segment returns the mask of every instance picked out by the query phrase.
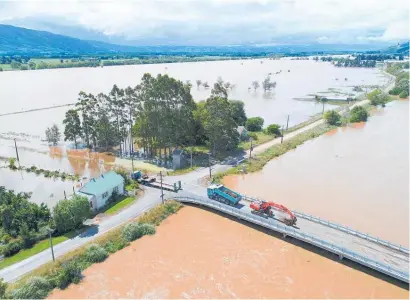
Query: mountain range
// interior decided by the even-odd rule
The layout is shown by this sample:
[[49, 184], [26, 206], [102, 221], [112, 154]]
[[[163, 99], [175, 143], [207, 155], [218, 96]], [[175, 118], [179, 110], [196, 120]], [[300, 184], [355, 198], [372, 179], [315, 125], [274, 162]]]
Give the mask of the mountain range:
[[[294, 44], [244, 45], [210, 46], [172, 46], [168, 45], [146, 46], [132, 46], [113, 44], [101, 41], [85, 40], [47, 32], [0, 24], [0, 55], [28, 55], [35, 56], [72, 55], [121, 54], [160, 55], [254, 55], [272, 53], [277, 53], [292, 54], [304, 52], [305, 53], [335, 53], [356, 52], [375, 51], [380, 50], [380, 45], [348, 44], [323, 44], [319, 43], [301, 44]], [[389, 47], [380, 52], [390, 53], [403, 53], [408, 52], [409, 47], [409, 43]]]

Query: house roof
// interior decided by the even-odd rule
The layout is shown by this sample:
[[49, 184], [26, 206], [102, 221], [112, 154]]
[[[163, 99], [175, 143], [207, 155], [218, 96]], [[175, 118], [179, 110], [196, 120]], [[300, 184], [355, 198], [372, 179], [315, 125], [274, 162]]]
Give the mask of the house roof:
[[122, 176], [118, 174], [113, 171], [106, 172], [108, 173], [103, 174], [99, 177], [91, 179], [91, 180], [82, 187], [79, 191], [86, 194], [94, 195], [98, 195], [103, 193], [110, 189], [114, 188], [115, 187], [124, 182], [124, 180]]

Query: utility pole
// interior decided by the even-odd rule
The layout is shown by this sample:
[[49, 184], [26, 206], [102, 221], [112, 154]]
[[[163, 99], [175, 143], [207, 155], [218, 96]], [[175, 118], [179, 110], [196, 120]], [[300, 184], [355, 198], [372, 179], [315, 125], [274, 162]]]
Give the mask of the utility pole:
[[135, 153], [131, 152], [131, 156], [132, 168], [132, 174], [134, 174], [134, 159], [133, 158], [134, 154]]
[[212, 178], [211, 169], [211, 161], [210, 163], [211, 152], [208, 152], [208, 160], [209, 174], [210, 180]]
[[164, 204], [164, 200], [163, 187], [163, 180], [162, 171], [160, 171], [160, 178], [161, 190], [161, 194], [162, 204]]
[[284, 133], [283, 130], [284, 126], [282, 124], [281, 137], [281, 143], [283, 143], [283, 137]]
[[16, 139], [14, 139], [15, 147], [17, 161], [18, 161], [20, 167], [20, 164], [18, 150], [16, 142]]
[[290, 115], [288, 115], [287, 118], [286, 131], [288, 130], [289, 119]]
[[250, 148], [249, 159], [251, 159], [251, 154], [253, 150], [253, 146], [252, 142], [253, 140], [251, 136], [250, 141], [251, 143]]
[[52, 235], [52, 231], [49, 227], [49, 234], [50, 246], [53, 260], [55, 263], [55, 259], [53, 247], [52, 238], [51, 233]]
[[190, 152], [191, 156], [191, 163], [190, 166], [192, 170], [193, 167], [193, 148], [191, 144], [191, 154]]

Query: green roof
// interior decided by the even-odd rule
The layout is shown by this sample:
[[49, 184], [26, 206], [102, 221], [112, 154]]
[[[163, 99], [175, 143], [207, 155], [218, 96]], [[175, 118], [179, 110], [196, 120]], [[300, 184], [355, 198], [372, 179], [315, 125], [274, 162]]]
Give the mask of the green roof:
[[101, 194], [123, 183], [124, 181], [123, 177], [113, 171], [110, 171], [96, 178], [93, 178], [80, 189], [79, 191], [86, 194], [97, 195]]

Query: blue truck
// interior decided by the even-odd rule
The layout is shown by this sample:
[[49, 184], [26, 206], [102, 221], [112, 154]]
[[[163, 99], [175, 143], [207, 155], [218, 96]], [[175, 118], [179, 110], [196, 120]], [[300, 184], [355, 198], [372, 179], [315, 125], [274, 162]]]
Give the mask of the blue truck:
[[240, 194], [233, 191], [229, 189], [222, 185], [218, 185], [214, 184], [210, 186], [207, 189], [208, 198], [224, 203], [228, 205], [234, 206], [243, 198]]

